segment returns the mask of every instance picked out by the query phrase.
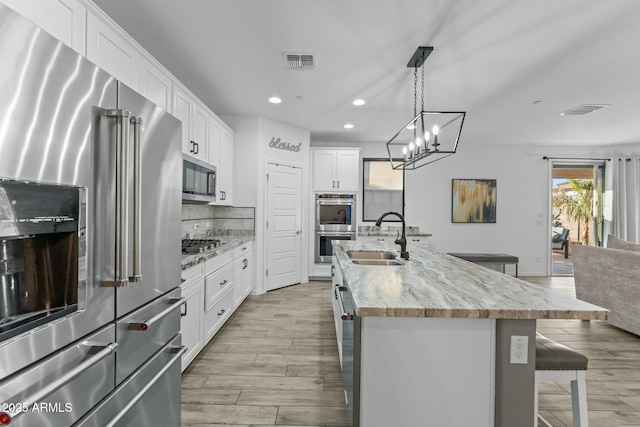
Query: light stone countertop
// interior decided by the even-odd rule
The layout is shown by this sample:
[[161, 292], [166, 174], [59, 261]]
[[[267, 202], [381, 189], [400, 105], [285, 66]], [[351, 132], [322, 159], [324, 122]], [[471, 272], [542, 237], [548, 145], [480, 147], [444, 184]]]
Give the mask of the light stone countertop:
[[190, 255], [181, 255], [181, 268], [183, 271], [204, 262], [213, 257], [218, 256], [231, 250], [244, 243], [254, 240], [255, 236], [212, 236], [211, 238], [221, 239], [222, 245], [211, 250], [201, 253]]
[[353, 263], [346, 253], [347, 250], [384, 250], [399, 253], [399, 246], [377, 241], [333, 241], [333, 253], [342, 271], [345, 283], [351, 292], [358, 316], [465, 318], [523, 319], [563, 319], [608, 320], [608, 310], [469, 262], [416, 245], [407, 245], [411, 257], [400, 266], [376, 266], [360, 265]]
[[[376, 237], [396, 237], [399, 231], [401, 233], [401, 226], [389, 226], [386, 230], [376, 226], [358, 226], [358, 236], [363, 237], [367, 237], [371, 236]], [[420, 231], [419, 227], [409, 226], [405, 226], [405, 236], [422, 237], [429, 237], [433, 234]]]

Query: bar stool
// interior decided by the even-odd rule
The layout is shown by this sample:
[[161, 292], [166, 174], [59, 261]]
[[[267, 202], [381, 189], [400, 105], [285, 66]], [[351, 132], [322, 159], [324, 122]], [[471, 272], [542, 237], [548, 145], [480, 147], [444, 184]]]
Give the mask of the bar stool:
[[538, 395], [539, 383], [543, 381], [569, 380], [571, 384], [571, 389], [573, 420], [573, 427], [588, 427], [587, 402], [585, 374], [588, 362], [587, 357], [565, 346], [536, 333], [535, 385], [534, 408], [536, 417], [534, 426], [537, 426], [538, 406]]

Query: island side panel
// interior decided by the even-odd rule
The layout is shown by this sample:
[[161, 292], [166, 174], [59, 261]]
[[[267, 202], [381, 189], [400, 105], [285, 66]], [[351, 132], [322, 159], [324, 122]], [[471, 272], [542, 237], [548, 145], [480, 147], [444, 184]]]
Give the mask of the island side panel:
[[[535, 364], [535, 348], [536, 320], [501, 319], [496, 321], [496, 390], [495, 427], [527, 426], [537, 426], [537, 414], [534, 414]], [[511, 336], [528, 336], [528, 351], [527, 364], [510, 364], [510, 352]]]
[[363, 317], [361, 329], [360, 426], [375, 427], [431, 425], [441, 427], [458, 427], [463, 426], [494, 427], [494, 413], [495, 319], [401, 318], [395, 317]]

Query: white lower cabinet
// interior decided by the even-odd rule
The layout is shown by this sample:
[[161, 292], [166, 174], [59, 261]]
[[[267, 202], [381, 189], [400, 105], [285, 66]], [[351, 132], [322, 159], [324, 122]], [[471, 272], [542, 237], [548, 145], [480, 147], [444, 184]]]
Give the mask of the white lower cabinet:
[[187, 300], [182, 312], [181, 325], [183, 344], [188, 348], [182, 359], [182, 371], [186, 368], [203, 348], [219, 330], [251, 291], [253, 283], [252, 242], [249, 241], [182, 272], [182, 296]]
[[186, 300], [181, 316], [181, 322], [182, 344], [187, 347], [187, 351], [182, 355], [182, 372], [187, 367], [204, 346], [204, 314], [202, 308], [204, 305], [204, 279], [202, 276], [192, 283], [182, 287], [182, 295]]
[[236, 305], [239, 305], [251, 292], [253, 284], [252, 244], [252, 242], [249, 242], [234, 249], [234, 274], [235, 278], [234, 295]]
[[209, 310], [205, 311], [205, 334], [207, 343], [211, 339], [224, 323], [231, 314], [234, 308], [233, 293], [233, 286], [230, 286]]

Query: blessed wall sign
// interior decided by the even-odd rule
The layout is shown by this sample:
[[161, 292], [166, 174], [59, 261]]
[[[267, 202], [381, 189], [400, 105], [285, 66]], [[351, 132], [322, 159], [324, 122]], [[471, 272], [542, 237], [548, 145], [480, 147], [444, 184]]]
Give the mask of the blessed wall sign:
[[283, 150], [288, 151], [299, 152], [301, 148], [302, 142], [296, 145], [281, 140], [281, 138], [272, 137], [271, 142], [270, 140], [269, 146], [270, 148]]

